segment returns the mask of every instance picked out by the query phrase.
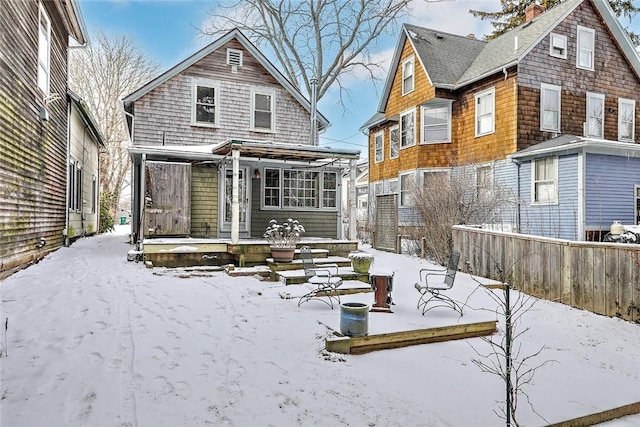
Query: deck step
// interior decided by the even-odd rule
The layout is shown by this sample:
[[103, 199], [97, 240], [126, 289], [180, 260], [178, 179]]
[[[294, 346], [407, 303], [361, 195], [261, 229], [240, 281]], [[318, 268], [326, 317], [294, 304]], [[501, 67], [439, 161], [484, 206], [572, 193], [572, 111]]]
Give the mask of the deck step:
[[[272, 258], [267, 258], [266, 261], [267, 266], [274, 272], [303, 269], [302, 259], [295, 259], [287, 263], [282, 263], [274, 262]], [[335, 264], [339, 267], [347, 267], [351, 266], [351, 262], [349, 258], [333, 256], [325, 256], [325, 257], [313, 259], [314, 264], [319, 267], [325, 264]]]
[[[276, 280], [286, 285], [290, 285], [301, 284], [306, 282], [305, 272], [304, 269], [298, 269], [296, 270], [288, 270], [272, 272], [272, 280]], [[350, 267], [339, 267], [338, 274], [344, 281], [350, 280], [354, 280], [369, 284], [369, 273], [357, 273]], [[321, 263], [317, 267], [321, 268]]]

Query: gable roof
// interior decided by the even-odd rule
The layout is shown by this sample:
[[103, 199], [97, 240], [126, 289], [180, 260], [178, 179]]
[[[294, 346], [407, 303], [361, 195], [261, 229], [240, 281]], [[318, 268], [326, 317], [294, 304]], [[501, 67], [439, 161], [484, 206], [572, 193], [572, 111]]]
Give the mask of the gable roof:
[[431, 82], [436, 88], [451, 89], [458, 89], [493, 74], [500, 72], [504, 69], [518, 64], [532, 49], [572, 12], [585, 1], [589, 1], [601, 16], [621, 50], [636, 74], [640, 79], [640, 59], [633, 45], [607, 1], [601, 0], [565, 0], [529, 21], [488, 42], [468, 38], [412, 25], [404, 24], [394, 55], [379, 106], [378, 112], [384, 112], [399, 64], [402, 48], [407, 40], [411, 43], [418, 58]]
[[105, 141], [104, 137], [101, 132], [94, 117], [90, 111], [88, 106], [84, 100], [72, 90], [68, 89], [67, 92], [69, 98], [74, 106], [77, 108], [81, 118], [93, 136], [97, 144], [102, 147], [105, 147]]
[[[232, 30], [202, 49], [176, 65], [124, 98], [123, 102], [125, 109], [129, 109], [130, 106], [141, 97], [150, 92], [170, 79], [184, 71], [208, 55], [226, 44], [235, 38], [278, 82], [284, 88], [308, 111], [311, 112], [311, 103], [244, 35], [238, 28]], [[329, 120], [318, 111], [318, 119], [321, 129], [326, 129], [329, 125]]]

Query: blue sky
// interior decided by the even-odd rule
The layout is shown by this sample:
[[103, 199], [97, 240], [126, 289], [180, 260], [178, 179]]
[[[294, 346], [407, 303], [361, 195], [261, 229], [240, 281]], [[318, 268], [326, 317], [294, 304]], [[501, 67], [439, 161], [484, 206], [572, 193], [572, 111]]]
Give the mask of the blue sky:
[[[80, 5], [90, 38], [92, 33], [100, 30], [109, 33], [125, 34], [131, 37], [139, 48], [160, 65], [161, 72], [168, 69], [213, 40], [213, 38], [202, 39], [198, 30], [206, 24], [211, 8], [221, 2], [197, 0], [80, 0]], [[337, 105], [336, 91], [329, 91], [319, 103], [318, 109], [331, 121], [331, 127], [320, 136], [320, 145], [361, 150], [361, 157], [367, 157], [367, 138], [358, 129], [376, 111], [384, 81], [376, 82], [357, 76], [346, 81], [350, 91], [346, 111]], [[473, 32], [479, 38], [492, 29], [489, 24], [473, 17], [468, 13], [468, 9], [499, 10], [500, 0], [459, 0], [430, 3], [420, 0], [415, 0], [413, 10], [401, 21], [452, 33], [466, 35]], [[379, 38], [377, 45], [380, 58], [390, 58], [395, 47], [399, 28], [390, 28], [389, 34]], [[635, 21], [634, 28], [640, 27]]]

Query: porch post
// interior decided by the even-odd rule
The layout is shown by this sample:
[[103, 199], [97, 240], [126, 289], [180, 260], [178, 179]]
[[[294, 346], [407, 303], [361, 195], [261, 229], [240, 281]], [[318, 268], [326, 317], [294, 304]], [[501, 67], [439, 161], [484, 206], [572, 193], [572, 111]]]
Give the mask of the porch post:
[[357, 240], [357, 220], [356, 197], [356, 172], [357, 170], [356, 159], [352, 159], [350, 162], [350, 177], [349, 181], [350, 185], [348, 190], [349, 192], [348, 196], [349, 216], [349, 240]]
[[232, 150], [232, 204], [231, 227], [231, 236], [232, 244], [239, 244], [239, 199], [238, 195], [239, 189], [239, 160], [240, 152], [237, 150]]

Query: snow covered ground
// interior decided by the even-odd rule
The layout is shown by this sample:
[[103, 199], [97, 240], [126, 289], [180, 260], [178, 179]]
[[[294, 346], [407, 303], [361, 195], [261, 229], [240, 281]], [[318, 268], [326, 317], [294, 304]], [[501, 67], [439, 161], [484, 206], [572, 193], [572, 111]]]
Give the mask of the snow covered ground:
[[[339, 324], [339, 311], [314, 300], [299, 307], [296, 298], [284, 299], [280, 295], [299, 295], [302, 288], [261, 281], [254, 277], [232, 278], [221, 273], [187, 277], [182, 270], [146, 269], [142, 264], [125, 261], [129, 247], [122, 226], [114, 233], [81, 240], [48, 256], [45, 260], [0, 282], [0, 319], [9, 318], [6, 339], [7, 357], [1, 357], [0, 422], [1, 427], [84, 426], [134, 427], [191, 426], [494, 426], [504, 424], [494, 413], [503, 397], [503, 383], [495, 376], [481, 372], [471, 361], [488, 348], [481, 338], [415, 346], [360, 355], [340, 355], [324, 352], [324, 341]], [[538, 370], [532, 384], [526, 389], [537, 414], [522, 400], [517, 417], [526, 426], [540, 426], [640, 401], [640, 326], [545, 301], [538, 301], [524, 316], [520, 328], [530, 328], [521, 340], [524, 355], [546, 347], [534, 362], [551, 361]], [[462, 319], [453, 310], [435, 309], [422, 316], [415, 306], [419, 294], [413, 288], [419, 268], [430, 266], [423, 260], [364, 248], [376, 256], [374, 267], [378, 272], [394, 270], [394, 313], [369, 313], [369, 333], [496, 319], [496, 303], [468, 275], [458, 274], [452, 296], [469, 304]], [[627, 427], [640, 425], [640, 416], [632, 416], [606, 424]], [[373, 294], [361, 294], [342, 298], [346, 301], [372, 302]], [[5, 346], [4, 330], [0, 346]]]

